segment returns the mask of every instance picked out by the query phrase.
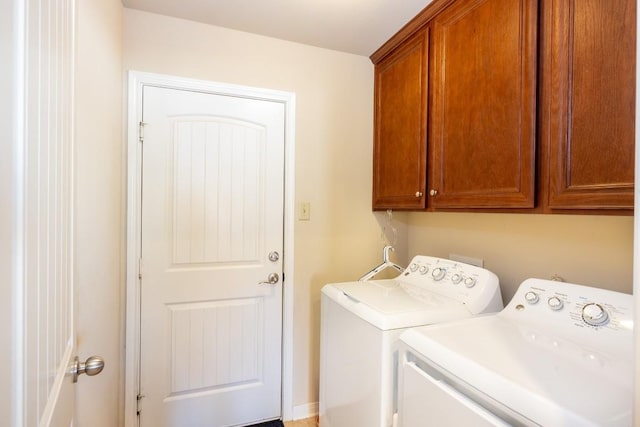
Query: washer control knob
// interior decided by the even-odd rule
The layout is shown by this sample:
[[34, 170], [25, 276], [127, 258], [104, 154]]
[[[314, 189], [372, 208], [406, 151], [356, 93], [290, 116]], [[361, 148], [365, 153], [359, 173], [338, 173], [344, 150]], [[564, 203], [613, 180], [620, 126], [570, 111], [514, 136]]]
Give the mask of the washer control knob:
[[446, 273], [446, 271], [444, 268], [438, 267], [439, 268], [435, 268], [432, 272], [432, 277], [437, 281], [442, 280], [444, 277]]
[[410, 271], [413, 272], [417, 271], [418, 267], [419, 267], [418, 264], [414, 263], [412, 263], [409, 267]]
[[428, 266], [421, 266], [419, 270], [420, 274], [424, 275], [425, 274], [428, 272]]
[[463, 276], [458, 273], [455, 273], [451, 278], [452, 283], [454, 284], [458, 284], [463, 280]]
[[561, 310], [562, 309], [564, 304], [562, 300], [559, 298], [555, 296], [552, 297], [548, 299], [548, 304], [551, 309], [555, 311]]
[[472, 277], [467, 277], [464, 282], [464, 283], [467, 288], [471, 288], [475, 286], [476, 282], [476, 278]]
[[608, 314], [601, 305], [594, 303], [589, 303], [584, 306], [582, 310], [582, 316], [584, 321], [588, 324], [594, 326], [601, 326], [607, 323], [609, 319], [609, 315]]
[[527, 303], [531, 304], [535, 304], [539, 301], [539, 297], [537, 293], [532, 291], [530, 291], [525, 294], [525, 299]]

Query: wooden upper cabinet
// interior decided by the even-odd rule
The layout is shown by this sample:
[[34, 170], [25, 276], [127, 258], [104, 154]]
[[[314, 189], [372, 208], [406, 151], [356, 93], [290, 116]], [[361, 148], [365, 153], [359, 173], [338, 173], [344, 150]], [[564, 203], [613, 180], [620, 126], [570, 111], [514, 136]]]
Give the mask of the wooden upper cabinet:
[[432, 42], [430, 84], [432, 90], [429, 127], [430, 173], [428, 190], [431, 194], [429, 205], [434, 208], [533, 208], [535, 201], [535, 183], [537, 39], [538, 0], [457, 0], [431, 21]]
[[373, 184], [373, 209], [417, 209], [425, 207], [424, 191], [426, 183], [426, 130], [428, 47], [428, 31], [426, 28], [419, 31], [381, 61], [375, 65], [375, 106]]
[[544, 151], [543, 171], [547, 181], [546, 208], [551, 211], [555, 209], [633, 209], [635, 113], [636, 0], [548, 0], [543, 3], [543, 63], [541, 135]]
[[435, 0], [370, 57], [375, 65], [375, 107], [373, 209], [481, 210], [594, 213], [633, 213], [634, 193], [636, 41], [636, 0]]

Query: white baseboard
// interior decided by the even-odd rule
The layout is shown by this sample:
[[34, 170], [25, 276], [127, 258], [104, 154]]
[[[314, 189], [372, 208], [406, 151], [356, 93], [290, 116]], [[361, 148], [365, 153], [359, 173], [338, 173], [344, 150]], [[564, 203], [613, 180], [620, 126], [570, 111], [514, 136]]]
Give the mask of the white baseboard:
[[319, 411], [319, 406], [318, 402], [313, 402], [302, 405], [294, 406], [293, 411], [293, 420], [297, 420], [309, 418], [317, 416]]

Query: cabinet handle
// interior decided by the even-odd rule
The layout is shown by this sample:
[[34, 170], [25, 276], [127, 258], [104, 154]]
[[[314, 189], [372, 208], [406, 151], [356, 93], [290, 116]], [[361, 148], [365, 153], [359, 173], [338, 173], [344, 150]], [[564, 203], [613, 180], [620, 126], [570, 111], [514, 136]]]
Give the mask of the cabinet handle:
[[431, 189], [429, 194], [433, 197], [437, 195], [438, 191], [435, 189]]
[[415, 194], [416, 198], [419, 198], [423, 196], [423, 193], [419, 191], [418, 190]]

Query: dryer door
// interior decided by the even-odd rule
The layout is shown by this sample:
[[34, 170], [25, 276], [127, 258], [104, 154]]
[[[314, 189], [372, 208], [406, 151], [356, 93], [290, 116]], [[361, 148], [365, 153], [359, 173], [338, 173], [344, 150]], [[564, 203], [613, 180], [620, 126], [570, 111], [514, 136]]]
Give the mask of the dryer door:
[[510, 425], [453, 388], [445, 382], [435, 379], [414, 362], [405, 360], [401, 369], [401, 387], [398, 404], [399, 427], [423, 427], [428, 420], [429, 425], [440, 426], [508, 427]]

